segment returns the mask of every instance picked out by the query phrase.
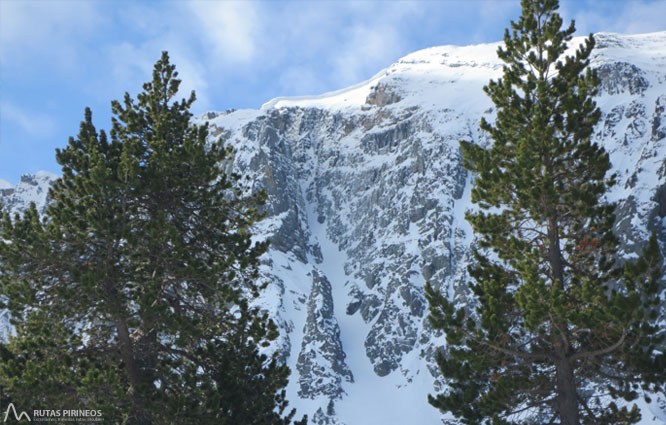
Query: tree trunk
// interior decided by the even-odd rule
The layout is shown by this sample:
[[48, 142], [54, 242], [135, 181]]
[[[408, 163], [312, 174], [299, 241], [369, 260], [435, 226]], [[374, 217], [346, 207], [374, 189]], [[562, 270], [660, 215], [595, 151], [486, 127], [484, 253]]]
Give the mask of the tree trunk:
[[562, 425], [579, 425], [579, 418], [578, 401], [574, 373], [572, 365], [568, 358], [561, 358], [556, 365], [556, 379], [558, 395], [555, 403]]
[[[570, 347], [568, 345], [568, 327], [566, 322], [558, 317], [554, 319], [557, 330], [553, 329], [553, 334], [558, 360], [556, 364], [556, 383], [558, 394], [555, 404], [562, 425], [579, 425], [578, 400], [573, 366], [568, 357]], [[548, 241], [549, 245], [548, 258], [554, 280], [553, 284], [564, 290], [564, 269], [561, 254], [557, 213], [553, 210], [549, 211], [548, 228]]]
[[554, 210], [549, 212], [548, 225], [547, 223], [548, 239], [548, 260], [551, 270], [553, 278], [562, 290], [564, 287], [564, 272], [560, 246], [559, 229], [556, 212]]
[[125, 364], [125, 371], [127, 379], [130, 385], [129, 396], [131, 399], [131, 406], [128, 418], [127, 424], [136, 425], [152, 425], [152, 419], [150, 414], [145, 411], [144, 392], [145, 379], [142, 373], [141, 365], [137, 358], [136, 348], [131, 336], [125, 317], [126, 315], [125, 310], [119, 299], [118, 292], [110, 279], [107, 277], [103, 283], [108, 302], [112, 307], [116, 316], [115, 323], [118, 340], [118, 348], [122, 359]]
[[122, 359], [125, 363], [125, 369], [130, 386], [131, 408], [127, 423], [129, 425], [152, 425], [152, 420], [151, 415], [145, 411], [144, 391], [143, 387], [146, 384], [145, 373], [142, 369], [141, 361], [137, 358], [132, 340], [126, 323], [124, 319], [117, 319], [116, 324], [118, 332], [119, 344]]

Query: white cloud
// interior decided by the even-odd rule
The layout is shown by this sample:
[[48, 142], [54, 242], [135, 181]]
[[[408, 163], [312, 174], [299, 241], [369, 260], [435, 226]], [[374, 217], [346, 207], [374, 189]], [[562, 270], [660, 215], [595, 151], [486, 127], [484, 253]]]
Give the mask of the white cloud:
[[18, 106], [9, 102], [3, 101], [0, 105], [0, 119], [4, 121], [3, 126], [9, 123], [19, 128], [23, 131], [31, 136], [38, 138], [45, 139], [53, 135], [56, 129], [56, 122], [55, 118], [47, 114], [34, 111], [27, 112]]
[[[180, 53], [174, 61], [182, 72], [184, 84], [193, 85], [202, 99], [196, 106], [211, 104], [204, 97], [203, 87], [221, 93], [226, 81], [243, 81], [250, 91], [252, 82], [262, 89], [277, 95], [316, 93], [342, 88], [369, 77], [411, 50], [410, 41], [413, 23], [418, 22], [436, 7], [418, 2], [266, 2], [199, 1], [181, 4], [167, 3], [155, 17], [155, 10], [137, 6], [130, 12], [121, 12], [118, 16], [144, 37], [141, 44], [120, 44], [114, 47], [114, 76], [126, 89], [129, 77], [146, 67], [145, 56], [152, 57], [160, 50], [165, 48], [173, 54]], [[137, 12], [156, 25], [148, 25], [141, 19], [137, 20]]]
[[111, 66], [113, 86], [113, 91], [123, 88], [130, 92], [141, 89], [138, 86], [134, 88], [141, 78], [146, 81], [150, 79], [152, 74], [152, 65], [158, 58], [159, 51], [153, 51], [145, 46], [136, 46], [128, 41], [115, 45], [108, 46], [108, 58]]
[[662, 1], [654, 2], [647, 2], [633, 1], [626, 5], [626, 16], [616, 22], [615, 26], [619, 28], [619, 32], [628, 33], [645, 33], [666, 30], [666, 2]]
[[408, 27], [408, 23], [421, 19], [425, 11], [418, 3], [408, 2], [391, 2], [383, 3], [361, 2], [357, 3], [351, 2], [350, 7], [351, 11], [356, 16], [361, 17], [350, 25], [344, 25], [339, 30], [343, 36], [338, 45], [333, 47], [330, 62], [333, 66], [332, 72], [338, 85], [344, 86], [354, 84], [370, 77], [395, 61], [401, 56], [408, 53], [408, 37], [403, 31]]
[[179, 75], [178, 77], [181, 81], [178, 98], [188, 98], [192, 90], [195, 91], [197, 100], [192, 107], [192, 113], [201, 113], [214, 108], [210, 99], [208, 80], [211, 76], [206, 74], [205, 67], [187, 53], [179, 48], [169, 52], [171, 63], [176, 65]]
[[320, 94], [325, 91], [326, 86], [321, 77], [310, 67], [298, 66], [288, 66], [282, 70], [277, 79], [277, 82], [283, 92], [292, 95], [311, 95]]
[[400, 51], [401, 42], [398, 31], [394, 28], [385, 28], [373, 26], [356, 26], [346, 30], [348, 37], [338, 49], [339, 53], [332, 58], [334, 80], [340, 85], [351, 85], [359, 82], [377, 72], [383, 67], [395, 60]]
[[308, 2], [270, 3], [270, 7], [257, 8], [255, 17], [256, 27], [253, 32], [255, 55], [252, 67], [274, 70], [274, 78], [286, 95], [307, 93], [314, 94], [345, 87], [369, 77], [407, 52], [407, 36], [400, 32], [408, 21], [416, 19], [424, 13], [419, 4], [412, 2]]
[[182, 14], [174, 13], [174, 8], [167, 4], [160, 4], [155, 8], [156, 4], [151, 2], [137, 2], [129, 3], [122, 3], [122, 7], [115, 9], [115, 14], [119, 23], [121, 23], [133, 31], [140, 32], [145, 38], [157, 37], [166, 32], [179, 22], [179, 16], [182, 20]]
[[181, 84], [179, 90], [178, 98], [188, 98], [192, 89], [196, 92], [197, 100], [193, 107], [195, 111], [203, 111], [209, 109], [211, 105], [207, 91], [208, 85], [204, 67], [196, 60], [190, 56], [190, 50], [180, 42], [167, 36], [150, 40], [139, 45], [135, 45], [127, 42], [109, 46], [107, 52], [113, 76], [113, 85], [105, 90], [106, 95], [119, 100], [123, 92], [128, 91], [134, 99], [142, 89], [142, 84], [151, 80], [154, 63], [161, 57], [161, 52], [165, 50], [169, 52], [170, 63], [175, 64]]
[[201, 26], [202, 35], [215, 54], [220, 56], [224, 61], [234, 63], [238, 62], [243, 63], [255, 59], [256, 51], [257, 22], [258, 16], [255, 2], [216, 1], [197, 1], [189, 3], [191, 9]]
[[563, 2], [561, 9], [566, 25], [572, 17], [575, 21], [578, 36], [596, 32], [615, 32], [628, 34], [653, 32], [666, 30], [666, 1], [648, 1], [634, 0], [623, 2], [594, 2], [594, 7], [587, 7], [581, 10], [576, 8], [576, 3]]
[[39, 2], [33, 1], [0, 1], [0, 59], [3, 65], [21, 65], [25, 62], [37, 58], [41, 60], [47, 59], [51, 64], [67, 68], [77, 65], [78, 51], [87, 35], [100, 30], [103, 25], [104, 19], [98, 11], [94, 2], [48, 1]]
[[466, 5], [466, 7], [470, 7], [472, 13], [465, 17], [470, 23], [470, 28], [474, 28], [474, 35], [473, 42], [477, 43], [488, 42], [486, 32], [490, 28], [498, 27], [498, 22], [501, 29], [498, 33], [497, 39], [491, 41], [501, 41], [504, 33], [504, 28], [510, 28], [510, 22], [518, 20], [521, 12], [519, 2], [486, 1], [482, 2], [473, 2]]

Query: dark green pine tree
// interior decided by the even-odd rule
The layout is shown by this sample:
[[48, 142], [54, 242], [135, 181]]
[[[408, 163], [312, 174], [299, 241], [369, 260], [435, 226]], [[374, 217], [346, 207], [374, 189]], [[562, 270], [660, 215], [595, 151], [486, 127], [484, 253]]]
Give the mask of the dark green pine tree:
[[443, 412], [450, 412], [466, 424], [630, 424], [640, 419], [637, 408], [615, 403], [620, 399], [630, 401], [643, 394], [640, 390], [657, 391], [666, 380], [666, 359], [658, 347], [664, 335], [654, 324], [659, 307], [660, 255], [656, 239], [650, 240], [640, 261], [623, 263], [618, 256], [618, 241], [612, 231], [615, 220], [614, 205], [604, 202], [603, 195], [613, 183], [608, 153], [589, 139], [601, 114], [592, 98], [597, 93], [598, 78], [588, 66], [594, 40], [591, 35], [573, 56], [564, 56], [575, 25], [563, 28], [556, 0], [522, 0], [522, 16], [504, 34], [505, 47], [498, 49], [498, 55], [505, 63], [502, 78], [484, 87], [496, 108], [496, 122], [481, 121], [481, 127], [495, 142], [488, 150], [468, 142], [460, 142], [465, 167], [476, 174], [471, 200], [480, 208], [466, 216], [479, 238], [479, 249], [475, 251], [476, 264], [468, 270], [474, 282], [470, 284], [477, 301], [476, 308], [458, 308], [428, 284], [427, 289], [431, 324], [446, 333], [447, 345], [438, 362], [449, 389], [428, 400]]
[[180, 81], [165, 51], [154, 67], [152, 82], [144, 84], [136, 102], [126, 93], [123, 103], [112, 101], [113, 119], [109, 136], [95, 128], [88, 108], [78, 136], [56, 154], [64, 175], [54, 183], [44, 219], [33, 206], [20, 217], [4, 216], [0, 225], [0, 299], [11, 312], [16, 335], [0, 347], [0, 386], [4, 395], [22, 409], [101, 409], [106, 423], [147, 424], [290, 424], [295, 412], [285, 415], [288, 368], [259, 353], [277, 335], [276, 328], [266, 316], [248, 305], [261, 289], [256, 284], [258, 257], [266, 251], [267, 243], [253, 243], [249, 229], [261, 216], [258, 209], [265, 199], [263, 194], [250, 195], [242, 190], [238, 176], [226, 174], [222, 169], [230, 154], [221, 141], [207, 145], [208, 127], [192, 125], [189, 109], [196, 97], [175, 101]]

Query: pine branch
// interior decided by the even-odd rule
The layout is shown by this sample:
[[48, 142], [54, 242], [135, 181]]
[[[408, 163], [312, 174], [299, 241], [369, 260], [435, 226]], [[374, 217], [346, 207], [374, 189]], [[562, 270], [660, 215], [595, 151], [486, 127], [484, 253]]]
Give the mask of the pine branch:
[[624, 342], [627, 335], [627, 331], [628, 330], [624, 329], [620, 338], [612, 345], [602, 349], [597, 350], [580, 352], [574, 354], [569, 358], [573, 361], [577, 360], [582, 358], [595, 357], [601, 356], [612, 352], [616, 350], [622, 346]]

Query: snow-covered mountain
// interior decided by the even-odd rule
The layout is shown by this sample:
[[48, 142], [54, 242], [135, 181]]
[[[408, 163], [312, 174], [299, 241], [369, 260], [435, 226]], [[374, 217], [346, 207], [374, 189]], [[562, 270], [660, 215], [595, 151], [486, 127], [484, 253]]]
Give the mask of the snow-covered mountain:
[[16, 187], [5, 181], [0, 179], [0, 204], [13, 215], [22, 211], [29, 207], [33, 201], [39, 211], [43, 212], [47, 204], [48, 188], [60, 176], [46, 171], [41, 171], [35, 174], [26, 174], [22, 175], [20, 180]]
[[[271, 238], [271, 248], [262, 267], [262, 277], [270, 284], [258, 303], [271, 312], [283, 331], [276, 347], [292, 370], [288, 392], [292, 405], [319, 424], [373, 425], [441, 424], [442, 417], [425, 399], [442, 387], [433, 361], [436, 350], [446, 342], [429, 328], [423, 286], [427, 280], [461, 303], [467, 302], [466, 271], [474, 236], [463, 214], [470, 206], [471, 177], [462, 167], [458, 141], [467, 140], [484, 145], [491, 142], [478, 128], [480, 117], [494, 118], [493, 105], [481, 89], [490, 79], [500, 77], [503, 64], [496, 58], [497, 43], [463, 47], [441, 46], [412, 53], [365, 82], [343, 90], [318, 96], [274, 99], [260, 109], [208, 113], [197, 120], [211, 123], [211, 137], [221, 137], [235, 148], [234, 169], [250, 177], [254, 188], [268, 191], [267, 217], [258, 230], [258, 238]], [[607, 198], [619, 202], [617, 229], [622, 238], [625, 256], [633, 256], [652, 229], [658, 232], [663, 248], [666, 242], [666, 32], [641, 35], [598, 34], [592, 62], [603, 80], [598, 103], [604, 113], [594, 138], [608, 150], [619, 181]], [[26, 207], [24, 196], [36, 196], [37, 189], [28, 190], [33, 179], [42, 196], [52, 176], [25, 177], [15, 189], [0, 189], [0, 201], [17, 210]], [[643, 406], [644, 423], [666, 423], [666, 413], [655, 403]], [[575, 38], [570, 44], [573, 48], [583, 41]]]

